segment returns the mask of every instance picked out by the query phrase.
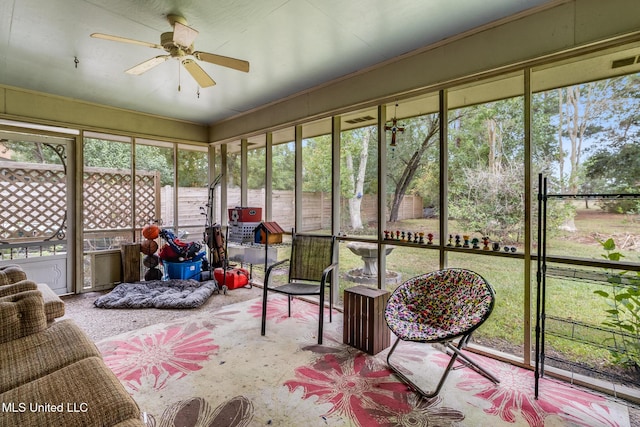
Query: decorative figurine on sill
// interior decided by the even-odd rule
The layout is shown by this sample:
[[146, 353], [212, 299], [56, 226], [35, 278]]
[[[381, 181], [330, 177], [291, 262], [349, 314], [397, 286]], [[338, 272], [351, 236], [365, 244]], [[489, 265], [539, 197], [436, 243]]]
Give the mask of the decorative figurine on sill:
[[[433, 240], [434, 236], [432, 233], [428, 233], [427, 237], [428, 239], [427, 245], [431, 245], [433, 244]], [[424, 243], [422, 236], [421, 237], [422, 243]]]
[[452, 242], [453, 236], [452, 234], [449, 234], [448, 242], [447, 246], [449, 247], [453, 246]]
[[511, 252], [514, 253], [518, 250], [517, 249], [514, 245], [512, 248], [511, 246]]
[[395, 233], [396, 235], [396, 240], [400, 240], [400, 231], [398, 230], [397, 229]]
[[410, 242], [412, 241], [412, 234], [411, 232], [407, 232], [407, 241]]
[[419, 240], [419, 236], [420, 234], [424, 235], [424, 233], [415, 232], [414, 235], [414, 243], [420, 243]]
[[401, 240], [404, 241], [405, 239], [405, 231], [402, 231], [401, 234]]
[[455, 247], [462, 247], [461, 240], [461, 239], [460, 235], [456, 235], [455, 238]]
[[493, 251], [497, 251], [496, 252], [500, 251], [500, 243], [498, 242], [494, 242], [493, 241], [492, 246]]
[[463, 247], [464, 248], [468, 248], [470, 247], [469, 242], [470, 236], [468, 235], [463, 235], [464, 242]]
[[479, 244], [479, 239], [476, 237], [474, 237], [471, 241], [473, 250], [474, 249], [480, 249]]
[[384, 239], [387, 240], [389, 239], [389, 232], [390, 231], [386, 230], [384, 232]]
[[486, 236], [482, 238], [483, 246], [482, 250], [488, 251], [490, 250], [489, 243], [489, 238]]
[[509, 252], [510, 250], [511, 249], [507, 246], [504, 246], [503, 250], [505, 251], [503, 252]]

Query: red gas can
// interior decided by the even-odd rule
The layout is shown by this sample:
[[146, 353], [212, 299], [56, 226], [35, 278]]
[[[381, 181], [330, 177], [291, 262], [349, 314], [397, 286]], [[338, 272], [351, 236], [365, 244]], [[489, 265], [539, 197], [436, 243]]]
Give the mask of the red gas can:
[[235, 268], [227, 270], [225, 275], [223, 268], [215, 268], [214, 271], [214, 277], [220, 287], [225, 286], [229, 289], [234, 289], [248, 285], [249, 279], [249, 273], [247, 269], [241, 268]]

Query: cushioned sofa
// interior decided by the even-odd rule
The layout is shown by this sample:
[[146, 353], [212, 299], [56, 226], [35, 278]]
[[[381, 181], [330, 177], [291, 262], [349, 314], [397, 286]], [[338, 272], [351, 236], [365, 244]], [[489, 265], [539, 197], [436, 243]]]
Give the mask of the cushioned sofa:
[[96, 347], [87, 336], [71, 319], [54, 320], [64, 314], [64, 303], [45, 285], [39, 285], [27, 279], [20, 267], [12, 265], [0, 268], [0, 426], [144, 426], [138, 406], [104, 362]]

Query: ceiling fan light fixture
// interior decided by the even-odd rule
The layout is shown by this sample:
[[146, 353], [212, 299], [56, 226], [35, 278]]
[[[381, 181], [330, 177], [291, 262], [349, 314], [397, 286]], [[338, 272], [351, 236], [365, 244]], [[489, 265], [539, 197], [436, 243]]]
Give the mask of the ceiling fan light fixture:
[[187, 49], [192, 45], [199, 33], [198, 31], [192, 28], [182, 24], [177, 21], [174, 26], [173, 37], [173, 42], [177, 45], [186, 49]]
[[199, 32], [187, 25], [186, 19], [178, 15], [168, 14], [167, 18], [174, 31], [165, 32], [160, 35], [160, 44], [151, 43], [113, 35], [98, 33], [92, 33], [90, 37], [106, 40], [139, 45], [147, 47], [162, 49], [168, 53], [147, 60], [127, 70], [126, 73], [134, 75], [140, 75], [171, 58], [177, 58], [180, 62], [202, 88], [213, 86], [215, 82], [194, 60], [198, 60], [245, 72], [249, 72], [249, 62], [238, 59], [195, 50], [193, 44]]

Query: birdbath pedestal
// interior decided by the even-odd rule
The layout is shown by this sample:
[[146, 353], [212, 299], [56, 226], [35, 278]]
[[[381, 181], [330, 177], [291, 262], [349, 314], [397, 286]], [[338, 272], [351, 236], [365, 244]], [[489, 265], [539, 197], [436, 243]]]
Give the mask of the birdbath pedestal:
[[[359, 283], [365, 283], [369, 284], [377, 282], [378, 270], [378, 245], [374, 243], [356, 242], [349, 242], [346, 246], [355, 254], [361, 257], [364, 263], [363, 267], [349, 270], [346, 275], [348, 280]], [[400, 278], [400, 274], [396, 272], [387, 271], [385, 275], [385, 283], [399, 283]], [[395, 247], [391, 246], [385, 246], [385, 252], [388, 256]]]
[[[354, 242], [349, 242], [346, 246], [355, 254], [361, 257], [364, 263], [362, 270], [362, 275], [372, 277], [376, 277], [378, 274], [378, 245], [374, 243]], [[390, 246], [386, 246], [386, 255], [390, 254], [395, 247]]]

